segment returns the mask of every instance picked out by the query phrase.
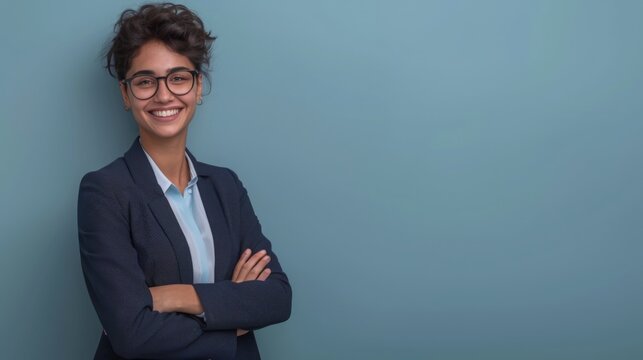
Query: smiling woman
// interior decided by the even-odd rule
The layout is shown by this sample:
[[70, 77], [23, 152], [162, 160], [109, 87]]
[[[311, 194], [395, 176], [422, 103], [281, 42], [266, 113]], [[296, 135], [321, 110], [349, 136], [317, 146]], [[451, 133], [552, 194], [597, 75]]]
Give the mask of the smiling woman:
[[123, 99], [126, 108], [131, 109], [139, 127], [142, 143], [153, 142], [157, 139], [186, 139], [189, 122], [193, 118], [197, 104], [202, 95], [202, 77], [194, 67], [189, 59], [185, 56], [175, 52], [161, 41], [153, 39], [141, 46], [136, 56], [132, 59], [130, 68], [126, 74], [127, 78], [121, 81], [120, 86]]
[[167, 3], [141, 6], [138, 10], [125, 10], [116, 25], [116, 34], [106, 55], [108, 71], [118, 77], [125, 110], [131, 110], [140, 135], [124, 155], [103, 168], [85, 175], [80, 184], [78, 211], [79, 238], [82, 267], [89, 293], [103, 328], [95, 359], [177, 358], [260, 359], [253, 329], [288, 320], [291, 307], [291, 288], [268, 239], [264, 236], [245, 189], [235, 173], [229, 169], [198, 162], [186, 148], [188, 128], [202, 97], [203, 80], [207, 75], [211, 45], [215, 38], [205, 31], [201, 19], [184, 6]]

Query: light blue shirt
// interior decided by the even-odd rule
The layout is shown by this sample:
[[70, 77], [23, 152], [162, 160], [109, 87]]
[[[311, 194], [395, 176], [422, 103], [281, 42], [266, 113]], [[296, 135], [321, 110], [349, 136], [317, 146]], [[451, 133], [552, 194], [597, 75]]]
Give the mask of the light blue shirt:
[[200, 195], [197, 184], [198, 178], [192, 162], [189, 156], [185, 154], [189, 166], [191, 178], [182, 195], [178, 189], [162, 172], [151, 157], [145, 152], [157, 181], [169, 203], [189, 246], [193, 268], [193, 283], [214, 283], [214, 261], [215, 263], [213, 236]]

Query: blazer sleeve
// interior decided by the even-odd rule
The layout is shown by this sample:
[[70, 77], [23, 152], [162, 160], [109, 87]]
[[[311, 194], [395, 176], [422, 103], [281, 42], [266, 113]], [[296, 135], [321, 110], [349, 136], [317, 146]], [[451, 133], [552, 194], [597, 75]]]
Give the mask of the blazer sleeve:
[[104, 175], [94, 171], [84, 176], [80, 185], [78, 205], [78, 222], [81, 263], [88, 291], [101, 323], [115, 352], [125, 358], [181, 359], [206, 358], [234, 359], [236, 350], [236, 331], [230, 330], [204, 332], [199, 321], [192, 317], [179, 313], [160, 313], [153, 310], [153, 301], [138, 261], [137, 252], [132, 243], [130, 236], [128, 215], [126, 201], [121, 194], [120, 202], [112, 182], [107, 181]]
[[234, 210], [230, 217], [238, 216], [238, 221], [231, 222], [239, 225], [240, 245], [241, 250], [248, 248], [255, 252], [265, 249], [271, 260], [267, 267], [271, 269], [271, 275], [264, 281], [250, 281], [239, 283], [235, 283], [230, 280], [216, 282], [209, 284], [193, 284], [205, 311], [205, 321], [204, 330], [208, 331], [224, 329], [258, 329], [273, 324], [285, 321], [290, 317], [291, 310], [292, 294], [288, 279], [271, 247], [271, 242], [263, 235], [260, 224], [256, 216], [245, 188], [235, 173], [228, 169], [232, 177], [235, 195], [232, 201], [238, 206], [231, 206]]

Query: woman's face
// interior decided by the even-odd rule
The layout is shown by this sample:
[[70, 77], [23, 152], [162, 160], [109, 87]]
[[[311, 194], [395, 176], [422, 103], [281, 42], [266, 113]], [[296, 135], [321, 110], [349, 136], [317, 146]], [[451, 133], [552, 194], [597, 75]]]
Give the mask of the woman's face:
[[[187, 135], [187, 128], [195, 112], [197, 101], [201, 99], [202, 89], [202, 78], [199, 74], [192, 89], [184, 95], [176, 95], [169, 91], [163, 78], [158, 81], [158, 89], [154, 96], [145, 100], [137, 99], [132, 92], [132, 87], [136, 86], [133, 81], [127, 85], [120, 83], [121, 93], [126, 107], [131, 109], [138, 126], [141, 137], [160, 139], [168, 139]], [[195, 70], [194, 66], [188, 58], [175, 52], [159, 41], [152, 40], [141, 46], [137, 55], [132, 59], [131, 66], [126, 75], [126, 80], [143, 73], [155, 77], [165, 76], [180, 69], [187, 70]]]

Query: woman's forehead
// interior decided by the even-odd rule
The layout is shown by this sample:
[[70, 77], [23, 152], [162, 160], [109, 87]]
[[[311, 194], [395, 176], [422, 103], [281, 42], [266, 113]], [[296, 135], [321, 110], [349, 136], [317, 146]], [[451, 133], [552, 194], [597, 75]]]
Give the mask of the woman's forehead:
[[192, 69], [193, 66], [190, 60], [185, 56], [176, 52], [160, 41], [151, 41], [141, 46], [132, 60], [130, 68], [128, 71], [128, 77], [135, 73], [143, 71], [153, 74], [164, 75], [178, 68]]

